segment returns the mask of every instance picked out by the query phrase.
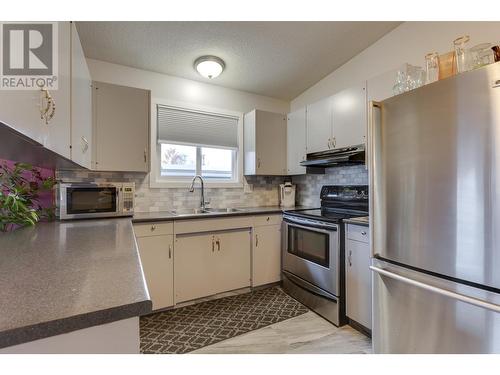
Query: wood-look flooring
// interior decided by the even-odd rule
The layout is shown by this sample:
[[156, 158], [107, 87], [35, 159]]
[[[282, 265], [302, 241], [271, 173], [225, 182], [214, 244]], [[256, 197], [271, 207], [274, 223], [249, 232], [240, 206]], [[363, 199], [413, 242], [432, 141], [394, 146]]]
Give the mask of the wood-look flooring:
[[196, 350], [190, 353], [207, 354], [211, 353], [224, 354], [279, 354], [283, 353], [292, 354], [367, 354], [372, 352], [370, 339], [347, 325], [340, 328], [336, 327], [316, 314], [310, 311], [302, 315], [277, 323]]

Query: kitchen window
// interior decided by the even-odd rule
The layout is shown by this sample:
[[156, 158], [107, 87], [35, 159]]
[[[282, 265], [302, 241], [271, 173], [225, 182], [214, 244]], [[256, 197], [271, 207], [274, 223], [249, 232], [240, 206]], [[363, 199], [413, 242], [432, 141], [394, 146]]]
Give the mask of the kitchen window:
[[150, 185], [154, 187], [175, 187], [187, 186], [195, 175], [201, 175], [209, 186], [221, 185], [225, 187], [240, 186], [241, 159], [239, 149], [240, 140], [241, 114], [227, 113], [156, 104], [156, 134], [155, 138], [156, 159], [153, 163], [156, 177]]

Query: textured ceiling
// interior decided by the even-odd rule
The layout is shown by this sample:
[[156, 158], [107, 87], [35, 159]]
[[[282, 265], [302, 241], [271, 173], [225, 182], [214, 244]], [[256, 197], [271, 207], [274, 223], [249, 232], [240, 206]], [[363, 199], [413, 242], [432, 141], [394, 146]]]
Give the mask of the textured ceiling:
[[[286, 100], [294, 98], [397, 26], [400, 22], [76, 22], [86, 57], [147, 70], [177, 76]], [[218, 56], [226, 62], [226, 69], [222, 75], [213, 80], [204, 79], [193, 69], [193, 62], [197, 57], [208, 54]]]

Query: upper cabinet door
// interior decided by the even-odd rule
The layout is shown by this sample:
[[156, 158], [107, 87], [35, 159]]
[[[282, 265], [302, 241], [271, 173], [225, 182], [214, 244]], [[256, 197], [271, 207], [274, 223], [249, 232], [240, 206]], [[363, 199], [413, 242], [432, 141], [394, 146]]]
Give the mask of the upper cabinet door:
[[286, 116], [282, 114], [258, 110], [254, 110], [244, 115], [244, 175], [278, 175], [282, 176], [287, 174], [287, 139]]
[[362, 84], [342, 91], [336, 94], [332, 98], [333, 122], [333, 144], [334, 148], [343, 148], [358, 145], [365, 144], [366, 140], [367, 114], [366, 84]]
[[92, 142], [92, 96], [91, 79], [75, 24], [72, 22], [71, 31], [71, 123], [71, 160], [86, 168], [91, 168]]
[[49, 93], [54, 101], [55, 106], [55, 110], [52, 118], [47, 121], [42, 120], [43, 145], [47, 148], [69, 159], [71, 158], [71, 126], [70, 122], [71, 80], [70, 57], [71, 53], [71, 22], [58, 22], [58, 90], [49, 90]]
[[307, 106], [307, 153], [312, 153], [321, 151], [325, 151], [331, 148], [332, 126], [332, 103], [331, 96]]
[[256, 154], [257, 174], [264, 175], [286, 175], [286, 116], [282, 114], [257, 110], [256, 113]]
[[292, 175], [305, 174], [307, 168], [300, 166], [300, 162], [306, 159], [306, 108], [304, 107], [296, 111], [289, 113], [287, 117], [287, 169], [288, 175]]
[[149, 144], [150, 92], [146, 90], [98, 82], [93, 82], [93, 105], [94, 127], [93, 135], [94, 165], [96, 170], [115, 171], [126, 171], [147, 172], [149, 168]]

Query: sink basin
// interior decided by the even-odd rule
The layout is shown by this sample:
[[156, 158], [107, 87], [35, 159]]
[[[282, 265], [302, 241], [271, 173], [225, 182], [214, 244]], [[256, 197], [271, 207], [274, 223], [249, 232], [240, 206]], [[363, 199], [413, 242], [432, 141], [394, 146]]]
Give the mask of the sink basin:
[[211, 213], [228, 213], [239, 212], [243, 211], [241, 209], [233, 208], [209, 208], [205, 210]]
[[178, 216], [187, 215], [191, 215], [206, 214], [211, 212], [211, 211], [200, 209], [202, 208], [188, 208], [184, 209], [176, 209], [171, 211], [171, 213]]
[[177, 209], [170, 211], [172, 214], [178, 216], [197, 215], [220, 213], [231, 213], [243, 211], [241, 209], [231, 208], [209, 208], [202, 210], [204, 209], [198, 208], [183, 208], [181, 209]]

